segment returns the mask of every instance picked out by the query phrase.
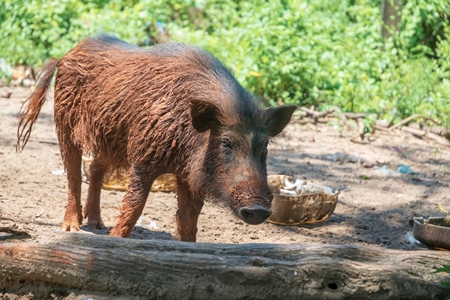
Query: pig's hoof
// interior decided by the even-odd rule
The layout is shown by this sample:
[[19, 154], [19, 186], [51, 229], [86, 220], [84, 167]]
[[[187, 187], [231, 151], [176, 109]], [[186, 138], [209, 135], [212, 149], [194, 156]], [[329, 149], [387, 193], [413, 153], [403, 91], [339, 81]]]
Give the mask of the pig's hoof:
[[68, 222], [68, 221], [63, 223], [62, 228], [63, 231], [72, 232], [76, 232], [80, 231], [80, 226], [78, 222]]
[[101, 229], [105, 228], [105, 226], [103, 222], [100, 217], [100, 216], [96, 217], [88, 217], [88, 220], [87, 225], [89, 229]]

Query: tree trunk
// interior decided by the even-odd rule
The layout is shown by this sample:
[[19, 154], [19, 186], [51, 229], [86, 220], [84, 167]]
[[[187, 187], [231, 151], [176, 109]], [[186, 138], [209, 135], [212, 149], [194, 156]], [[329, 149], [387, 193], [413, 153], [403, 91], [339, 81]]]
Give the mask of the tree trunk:
[[37, 298], [47, 298], [56, 291], [65, 290], [79, 295], [92, 293], [106, 296], [110, 299], [136, 296], [154, 299], [395, 299], [445, 299], [450, 291], [439, 284], [445, 275], [431, 273], [450, 262], [450, 253], [438, 251], [404, 251], [342, 245], [318, 245], [230, 244], [186, 243], [173, 241], [124, 239], [88, 234], [59, 233], [52, 236], [41, 235], [37, 240], [26, 239], [20, 242], [0, 242], [0, 291], [14, 293], [26, 293], [31, 291]]
[[381, 7], [382, 17], [381, 36], [384, 38], [389, 38], [393, 32], [400, 32], [401, 17], [402, 5], [402, 0], [383, 0], [382, 3], [382, 9]]

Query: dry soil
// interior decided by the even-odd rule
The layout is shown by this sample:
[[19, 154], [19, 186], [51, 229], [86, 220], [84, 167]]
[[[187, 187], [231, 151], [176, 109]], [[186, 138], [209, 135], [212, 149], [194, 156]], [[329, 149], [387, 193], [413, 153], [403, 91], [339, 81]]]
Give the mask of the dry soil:
[[[199, 219], [198, 242], [229, 243], [311, 243], [363, 245], [373, 247], [419, 250], [423, 247], [407, 240], [407, 233], [411, 230], [407, 219], [416, 216], [444, 216], [438, 205], [450, 210], [449, 181], [450, 149], [414, 137], [401, 131], [389, 132], [379, 132], [376, 139], [368, 144], [359, 144], [351, 142], [354, 131], [331, 125], [299, 125], [295, 117], [281, 135], [269, 146], [268, 174], [285, 174], [335, 188], [340, 189], [339, 201], [334, 213], [327, 221], [311, 225], [283, 226], [266, 223], [256, 226], [247, 225], [233, 215], [229, 209], [213, 202], [206, 202]], [[20, 107], [30, 92], [30, 88], [15, 87], [10, 98], [0, 98], [0, 227], [14, 228], [35, 235], [42, 231], [59, 231], [62, 223], [66, 202], [67, 184], [57, 143], [53, 118], [53, 100], [48, 99], [42, 110], [29, 142], [22, 153], [16, 153], [15, 149], [18, 118]], [[142, 218], [141, 226], [134, 227], [132, 239], [172, 239], [176, 231], [175, 213], [176, 203], [176, 193], [153, 192], [149, 197]], [[114, 223], [124, 192], [103, 190], [101, 204], [103, 220], [107, 228], [92, 234], [107, 234]], [[418, 174], [404, 174], [396, 171], [400, 165], [407, 165]], [[83, 183], [83, 198], [87, 197], [87, 183]], [[357, 162], [351, 162], [343, 156], [348, 156]]]

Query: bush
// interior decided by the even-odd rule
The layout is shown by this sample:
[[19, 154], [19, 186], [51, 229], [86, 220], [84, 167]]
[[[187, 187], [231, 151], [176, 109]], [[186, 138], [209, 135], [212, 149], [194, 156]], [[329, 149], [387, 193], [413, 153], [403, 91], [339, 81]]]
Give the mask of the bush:
[[211, 51], [229, 66], [243, 85], [254, 93], [266, 99], [269, 104], [286, 103], [315, 106], [323, 109], [336, 105], [345, 111], [360, 111], [377, 113], [379, 117], [400, 119], [416, 113], [442, 120], [445, 125], [449, 125], [449, 93], [450, 49], [447, 38], [450, 26], [449, 13], [450, 6], [446, 0], [408, 0], [403, 7], [401, 32], [385, 41], [380, 36], [381, 19], [380, 14], [381, 1], [370, 0], [324, 1], [302, 0], [267, 1], [199, 0], [98, 0], [94, 1], [70, 0], [57, 1], [45, 0], [20, 1], [6, 0], [0, 4], [0, 56], [12, 64], [26, 64], [39, 67], [48, 56], [61, 57], [84, 37], [101, 32], [112, 32], [130, 43], [144, 45], [156, 34], [151, 25], [160, 22], [165, 24], [173, 40], [199, 45]]

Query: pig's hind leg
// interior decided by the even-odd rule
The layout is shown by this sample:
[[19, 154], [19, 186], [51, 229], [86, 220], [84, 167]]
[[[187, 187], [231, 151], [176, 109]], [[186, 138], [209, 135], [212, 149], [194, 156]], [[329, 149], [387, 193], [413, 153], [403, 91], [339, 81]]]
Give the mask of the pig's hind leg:
[[123, 200], [120, 210], [117, 223], [110, 233], [110, 236], [121, 237], [129, 237], [132, 231], [134, 226], [141, 215], [145, 205], [152, 184], [155, 178], [149, 171], [144, 168], [141, 168], [137, 166], [131, 166], [129, 172], [130, 180], [127, 191]]
[[177, 176], [177, 189], [178, 209], [176, 215], [178, 234], [181, 241], [196, 242], [197, 224], [199, 215], [203, 206], [203, 199], [198, 197], [194, 196], [190, 189], [189, 184], [184, 180], [181, 177]]
[[93, 229], [101, 229], [105, 227], [103, 222], [101, 218], [100, 201], [100, 197], [103, 178], [106, 172], [107, 168], [96, 159], [94, 158], [90, 165], [90, 173], [88, 194], [85, 205], [83, 209], [83, 216], [87, 221], [88, 228]]
[[60, 141], [60, 145], [64, 166], [67, 172], [68, 186], [68, 202], [66, 208], [62, 230], [74, 232], [79, 231], [82, 222], [81, 203], [80, 199], [81, 195], [81, 186], [82, 182], [81, 171], [82, 155], [80, 149], [68, 139]]

